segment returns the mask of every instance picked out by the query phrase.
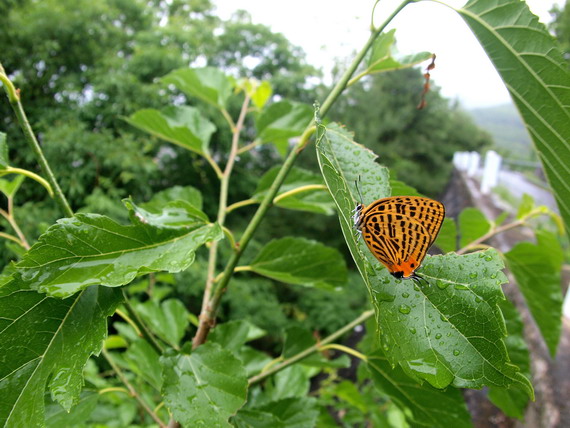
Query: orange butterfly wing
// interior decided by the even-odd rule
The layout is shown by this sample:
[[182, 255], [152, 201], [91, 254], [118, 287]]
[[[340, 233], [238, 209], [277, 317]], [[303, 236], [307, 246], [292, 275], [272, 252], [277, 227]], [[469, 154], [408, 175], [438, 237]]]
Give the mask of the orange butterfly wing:
[[435, 240], [443, 222], [445, 214], [445, 208], [440, 202], [427, 198], [407, 196], [400, 196], [380, 199], [363, 208], [360, 216], [359, 227], [366, 244], [374, 256], [387, 267], [394, 276], [407, 278], [413, 275], [415, 270], [419, 268], [429, 248]]

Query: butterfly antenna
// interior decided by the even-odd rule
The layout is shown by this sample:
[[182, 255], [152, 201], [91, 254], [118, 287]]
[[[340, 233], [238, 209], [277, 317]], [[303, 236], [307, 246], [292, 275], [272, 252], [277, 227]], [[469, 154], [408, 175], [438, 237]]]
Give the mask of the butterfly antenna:
[[424, 278], [418, 274], [416, 273], [415, 273], [410, 276], [410, 277], [412, 280], [420, 286], [422, 286], [422, 281], [429, 286], [430, 286], [430, 283]]
[[363, 198], [360, 190], [359, 183], [360, 181], [361, 183], [361, 176], [359, 175], [357, 180], [355, 180], [355, 186], [357, 190], [358, 194], [360, 198], [360, 203], [363, 204]]

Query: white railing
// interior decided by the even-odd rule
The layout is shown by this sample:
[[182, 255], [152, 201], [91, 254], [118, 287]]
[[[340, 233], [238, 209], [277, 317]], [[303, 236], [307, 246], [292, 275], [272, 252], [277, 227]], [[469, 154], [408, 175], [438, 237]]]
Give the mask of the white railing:
[[466, 172], [469, 177], [473, 177], [477, 175], [481, 177], [481, 192], [484, 194], [488, 194], [498, 183], [499, 174], [501, 166], [502, 160], [501, 156], [492, 150], [486, 152], [482, 171], [480, 167], [481, 159], [481, 155], [476, 152], [457, 152], [454, 154], [453, 163], [458, 170]]

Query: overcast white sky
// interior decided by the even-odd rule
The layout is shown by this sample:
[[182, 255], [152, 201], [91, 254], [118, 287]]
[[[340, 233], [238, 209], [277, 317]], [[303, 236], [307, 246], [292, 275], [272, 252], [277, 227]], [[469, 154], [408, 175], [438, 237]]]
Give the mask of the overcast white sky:
[[[453, 99], [458, 99], [464, 107], [470, 108], [496, 105], [510, 101], [508, 93], [484, 52], [466, 25], [456, 12], [440, 4], [426, 1], [409, 5], [398, 15], [389, 28], [396, 28], [397, 47], [400, 53], [405, 54], [423, 51], [428, 51], [437, 53], [436, 68], [432, 73], [432, 80], [442, 88], [443, 95]], [[359, 49], [368, 37], [371, 10], [375, 0], [354, 0], [350, 1], [330, 0], [297, 0], [279, 1], [257, 0], [214, 0], [221, 18], [228, 18], [236, 9], [246, 9], [252, 16], [253, 22], [268, 25], [273, 31], [282, 33], [294, 44], [303, 48], [310, 64], [322, 68], [325, 73], [330, 72], [335, 60], [350, 57], [352, 52]], [[562, 5], [565, 0], [527, 0], [530, 9], [545, 23], [550, 21], [549, 11], [554, 4]], [[375, 24], [379, 25], [401, 0], [381, 0], [375, 13]], [[464, 4], [466, 0], [448, 0], [449, 4], [457, 7]]]

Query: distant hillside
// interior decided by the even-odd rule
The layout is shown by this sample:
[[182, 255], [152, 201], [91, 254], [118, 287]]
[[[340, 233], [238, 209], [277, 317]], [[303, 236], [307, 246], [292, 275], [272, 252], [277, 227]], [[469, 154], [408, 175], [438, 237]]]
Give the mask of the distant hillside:
[[502, 154], [512, 158], [527, 159], [531, 158], [532, 146], [531, 140], [517, 111], [512, 103], [491, 107], [468, 110], [475, 122], [482, 128], [488, 131], [492, 136], [496, 145], [496, 150]]

